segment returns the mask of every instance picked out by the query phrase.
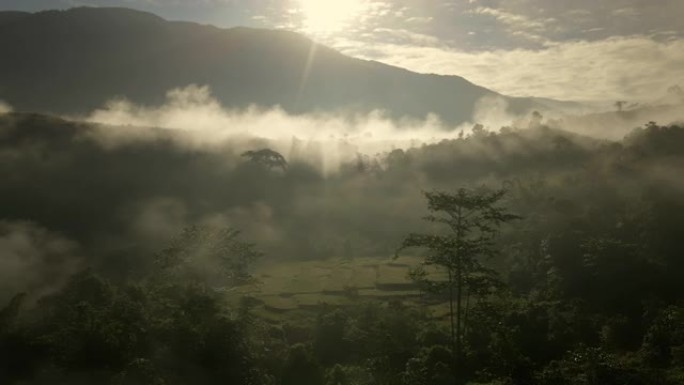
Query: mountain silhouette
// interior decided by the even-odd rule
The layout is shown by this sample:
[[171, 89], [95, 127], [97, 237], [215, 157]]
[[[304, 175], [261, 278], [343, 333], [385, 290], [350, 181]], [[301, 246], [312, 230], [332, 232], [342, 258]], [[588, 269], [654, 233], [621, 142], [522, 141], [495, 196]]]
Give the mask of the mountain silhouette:
[[47, 11], [35, 13], [0, 12], [0, 45], [3, 55], [0, 65], [0, 97], [18, 110], [58, 114], [83, 114], [101, 106], [113, 98], [124, 97], [137, 104], [156, 105], [163, 103], [166, 91], [192, 84], [211, 86], [214, 96], [227, 108], [242, 108], [253, 104], [264, 107], [280, 106], [289, 113], [330, 112], [364, 113], [378, 109], [386, 111], [391, 118], [424, 118], [432, 112], [451, 125], [471, 120], [477, 101], [486, 96], [506, 98], [512, 112], [522, 112], [539, 106], [533, 99], [505, 97], [485, 88], [473, 84], [461, 77], [417, 73], [372, 61], [351, 58], [293, 32], [238, 27], [227, 29], [193, 23], [168, 21], [152, 14], [123, 8], [92, 8], [84, 7], [61, 11]]

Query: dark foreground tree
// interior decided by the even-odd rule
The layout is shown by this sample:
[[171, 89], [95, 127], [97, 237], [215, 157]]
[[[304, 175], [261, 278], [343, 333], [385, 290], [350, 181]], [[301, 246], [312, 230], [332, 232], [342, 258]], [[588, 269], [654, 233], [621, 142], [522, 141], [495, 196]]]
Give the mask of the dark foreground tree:
[[[400, 250], [417, 247], [428, 250], [420, 267], [412, 273], [413, 278], [423, 284], [429, 290], [434, 292], [447, 291], [449, 300], [449, 314], [451, 334], [451, 345], [454, 357], [454, 372], [458, 369], [462, 363], [463, 341], [467, 325], [467, 310], [471, 295], [485, 296], [501, 284], [495, 271], [487, 268], [482, 264], [482, 259], [496, 255], [494, 240], [500, 224], [519, 218], [497, 205], [505, 194], [504, 190], [491, 191], [483, 189], [474, 190], [461, 188], [454, 194], [439, 192], [425, 192], [428, 203], [428, 208], [433, 214], [425, 218], [430, 222], [446, 225], [448, 230], [440, 234], [410, 234], [403, 242]], [[438, 272], [446, 273], [446, 277], [440, 277], [430, 273], [430, 268], [434, 274], [435, 267]]]

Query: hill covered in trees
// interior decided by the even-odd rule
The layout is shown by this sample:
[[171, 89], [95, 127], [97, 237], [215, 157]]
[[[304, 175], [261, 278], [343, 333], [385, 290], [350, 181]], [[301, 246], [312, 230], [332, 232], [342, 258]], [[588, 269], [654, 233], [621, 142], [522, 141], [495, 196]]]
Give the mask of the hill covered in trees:
[[[189, 132], [93, 125], [33, 114], [7, 114], [0, 117], [0, 251], [2, 258], [0, 273], [0, 377], [4, 383], [234, 384], [404, 384], [680, 384], [684, 378], [684, 264], [680, 230], [684, 222], [684, 186], [680, 179], [684, 158], [684, 127], [648, 124], [619, 141], [598, 140], [538, 125], [524, 129], [509, 128], [495, 134], [479, 127], [465, 137], [369, 155], [358, 154], [353, 141], [338, 140], [335, 150], [346, 155], [334, 172], [323, 172], [328, 146], [296, 139], [285, 142], [239, 136], [218, 143], [198, 144]], [[393, 256], [410, 233], [449, 235], [448, 228], [421, 220], [430, 212], [423, 192], [440, 192], [453, 197], [461, 188], [479, 197], [502, 189], [494, 204], [519, 218], [486, 229], [497, 236], [485, 237], [487, 248], [472, 248], [479, 272], [486, 272], [488, 279], [465, 279], [470, 300], [462, 302], [459, 353], [454, 352], [447, 319], [430, 310], [447, 299], [444, 290], [428, 290], [418, 279], [414, 287], [421, 300], [366, 295], [355, 287], [344, 288], [345, 304], [325, 303], [292, 312], [272, 312], [246, 288], [268, 284], [275, 276], [260, 273], [262, 266], [341, 258], [352, 265]], [[426, 255], [422, 249], [405, 250], [393, 268], [403, 268], [407, 260], [421, 261]], [[321, 274], [319, 279], [333, 282], [341, 276]]]

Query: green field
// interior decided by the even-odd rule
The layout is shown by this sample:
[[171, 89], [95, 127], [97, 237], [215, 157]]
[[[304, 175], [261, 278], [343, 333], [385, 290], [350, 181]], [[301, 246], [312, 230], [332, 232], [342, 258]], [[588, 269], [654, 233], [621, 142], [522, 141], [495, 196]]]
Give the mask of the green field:
[[[265, 263], [257, 267], [254, 273], [255, 283], [231, 291], [229, 296], [233, 298], [245, 295], [255, 298], [256, 310], [267, 316], [276, 316], [299, 313], [315, 310], [323, 306], [347, 306], [363, 302], [376, 301], [380, 304], [392, 301], [399, 301], [409, 304], [423, 304], [423, 298], [417, 286], [408, 276], [409, 269], [419, 263], [419, 259], [412, 257], [378, 258], [334, 259], [312, 261], [293, 261]], [[428, 308], [438, 317], [443, 314], [442, 305], [431, 304]]]

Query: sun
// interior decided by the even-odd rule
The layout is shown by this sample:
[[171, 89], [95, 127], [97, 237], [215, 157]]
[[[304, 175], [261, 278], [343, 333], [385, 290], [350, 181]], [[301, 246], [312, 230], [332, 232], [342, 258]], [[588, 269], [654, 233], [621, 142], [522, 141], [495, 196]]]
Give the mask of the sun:
[[298, 0], [297, 4], [303, 18], [303, 22], [306, 29], [314, 33], [322, 33], [339, 31], [350, 25], [355, 19], [362, 14], [366, 0]]

